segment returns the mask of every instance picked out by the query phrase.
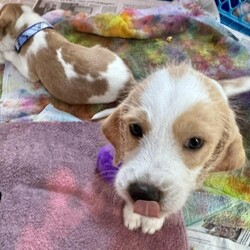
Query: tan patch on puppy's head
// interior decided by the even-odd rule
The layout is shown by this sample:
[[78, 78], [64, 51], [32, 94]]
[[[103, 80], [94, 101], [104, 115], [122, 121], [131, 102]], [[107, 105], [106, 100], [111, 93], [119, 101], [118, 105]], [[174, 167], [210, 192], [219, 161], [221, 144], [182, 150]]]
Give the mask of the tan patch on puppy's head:
[[14, 29], [17, 20], [22, 14], [23, 12], [20, 4], [5, 4], [0, 11], [0, 40], [6, 35], [8, 34], [13, 37], [15, 38], [18, 36], [18, 32], [21, 32]]
[[126, 155], [126, 152], [131, 152], [135, 150], [139, 146], [140, 142], [140, 137], [133, 135], [131, 131], [131, 126], [138, 125], [142, 132], [142, 136], [150, 132], [151, 126], [148, 121], [146, 113], [140, 109], [140, 100], [141, 92], [145, 86], [141, 85], [135, 87], [135, 88], [120, 106], [116, 110], [116, 111], [107, 118], [104, 122], [102, 126], [103, 133], [113, 146], [115, 147], [116, 153], [114, 161], [116, 165], [117, 164], [122, 161]]
[[[212, 149], [215, 147], [218, 136], [220, 136], [222, 129], [218, 124], [216, 113], [212, 112], [212, 108], [210, 104], [205, 102], [200, 102], [195, 105], [180, 115], [175, 121], [173, 125], [173, 133], [175, 138], [178, 143], [178, 148], [180, 148], [180, 154], [186, 166], [191, 169], [197, 167], [203, 166], [208, 159], [212, 152]], [[198, 149], [192, 149], [194, 150], [188, 148], [188, 142], [193, 138], [203, 139], [203, 146]]]

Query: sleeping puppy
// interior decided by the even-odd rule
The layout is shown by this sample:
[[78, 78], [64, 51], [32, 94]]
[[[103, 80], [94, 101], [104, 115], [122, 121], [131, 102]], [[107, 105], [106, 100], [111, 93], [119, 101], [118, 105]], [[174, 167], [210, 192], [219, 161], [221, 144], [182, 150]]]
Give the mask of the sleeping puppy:
[[119, 196], [124, 199], [125, 205], [123, 213], [125, 226], [132, 230], [141, 228], [144, 233], [152, 234], [161, 229], [166, 218], [182, 208], [190, 193], [201, 185], [208, 172], [215, 171], [227, 171], [242, 167], [245, 161], [245, 152], [243, 147], [242, 138], [237, 125], [234, 112], [230, 108], [227, 97], [227, 93], [231, 95], [238, 92], [250, 89], [250, 78], [241, 78], [235, 87], [240, 89], [233, 89], [230, 81], [223, 81], [224, 90], [219, 83], [196, 71], [190, 66], [186, 64], [166, 67], [157, 70], [141, 83], [134, 87], [128, 96], [104, 122], [102, 127], [104, 135], [115, 146], [116, 154], [114, 160], [116, 165], [122, 161], [122, 166], [119, 170], [115, 180], [115, 188]]
[[96, 46], [89, 48], [71, 43], [58, 33], [46, 22], [30, 8], [26, 6], [18, 4], [7, 4], [0, 10], [0, 49], [3, 53], [4, 59], [11, 62], [20, 72], [24, 76], [33, 82], [40, 81], [50, 94], [62, 101], [72, 104], [77, 104], [108, 103], [117, 100], [133, 83], [133, 77], [130, 71], [121, 58], [109, 50], [100, 46]]

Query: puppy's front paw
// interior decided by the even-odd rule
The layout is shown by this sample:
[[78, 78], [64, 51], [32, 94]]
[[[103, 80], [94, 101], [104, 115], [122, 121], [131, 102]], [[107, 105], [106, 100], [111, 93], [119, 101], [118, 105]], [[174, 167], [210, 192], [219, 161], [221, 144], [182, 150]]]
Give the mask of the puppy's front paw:
[[141, 220], [142, 216], [133, 212], [133, 208], [130, 204], [126, 204], [123, 210], [124, 224], [129, 230], [134, 230], [138, 229], [141, 225]]
[[144, 233], [153, 234], [157, 231], [159, 231], [162, 227], [164, 223], [165, 219], [165, 217], [158, 218], [154, 218], [144, 217], [143, 215], [141, 224], [142, 232]]
[[5, 51], [4, 53], [3, 51], [3, 56], [6, 61], [12, 62], [16, 57], [17, 53], [14, 51]]
[[124, 224], [129, 230], [135, 230], [139, 228], [141, 228], [142, 232], [145, 233], [149, 234], [153, 234], [161, 229], [164, 223], [165, 219], [165, 217], [163, 216], [159, 218], [153, 218], [142, 216], [133, 212], [133, 206], [129, 204], [126, 204], [123, 210]]

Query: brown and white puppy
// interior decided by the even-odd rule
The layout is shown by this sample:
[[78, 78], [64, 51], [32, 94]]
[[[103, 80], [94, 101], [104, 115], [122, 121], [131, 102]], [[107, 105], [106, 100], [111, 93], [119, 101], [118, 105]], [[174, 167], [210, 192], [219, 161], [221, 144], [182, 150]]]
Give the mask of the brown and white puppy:
[[181, 209], [190, 193], [200, 185], [208, 172], [232, 170], [243, 166], [245, 159], [245, 153], [240, 132], [235, 119], [235, 115], [229, 105], [226, 93], [233, 94], [238, 92], [237, 87], [242, 91], [250, 89], [250, 78], [240, 78], [242, 82], [233, 89], [230, 85], [230, 81], [223, 81], [224, 91], [219, 83], [196, 71], [185, 63], [180, 65], [165, 67], [157, 70], [141, 83], [134, 87], [129, 95], [103, 123], [103, 132], [107, 139], [112, 143], [116, 150], [115, 163], [123, 162], [115, 180], [115, 188], [119, 196], [125, 200], [124, 215], [124, 225], [132, 230], [139, 228], [145, 233], [152, 234], [163, 226], [165, 218]]
[[89, 48], [71, 43], [53, 29], [47, 28], [41, 30], [33, 36], [21, 47], [20, 52], [16, 51], [15, 47], [16, 41], [20, 34], [34, 25], [45, 21], [29, 7], [18, 4], [7, 4], [0, 10], [0, 49], [3, 53], [5, 60], [10, 61], [20, 72], [24, 76], [33, 82], [41, 81], [44, 86], [52, 95], [60, 100], [70, 104], [107, 103], [117, 100], [122, 93], [128, 89], [133, 82], [133, 77], [130, 71], [121, 58], [109, 50], [100, 46], [96, 46]]

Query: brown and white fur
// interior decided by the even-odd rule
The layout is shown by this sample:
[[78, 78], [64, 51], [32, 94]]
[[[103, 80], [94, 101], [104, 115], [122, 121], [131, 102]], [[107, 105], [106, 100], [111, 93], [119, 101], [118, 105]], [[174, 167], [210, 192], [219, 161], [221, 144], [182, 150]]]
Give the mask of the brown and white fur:
[[[104, 122], [102, 128], [104, 134], [116, 149], [115, 164], [122, 162], [122, 166], [119, 170], [115, 180], [115, 188], [119, 196], [125, 200], [124, 214], [124, 224], [131, 230], [141, 228], [144, 233], [152, 234], [161, 229], [166, 218], [182, 208], [190, 193], [202, 184], [204, 178], [210, 171], [227, 171], [242, 167], [245, 161], [245, 152], [243, 146], [242, 137], [236, 122], [235, 115], [228, 103], [227, 92], [231, 95], [238, 92], [237, 88], [242, 91], [250, 89], [250, 78], [241, 78], [235, 88], [230, 87], [230, 80], [223, 82], [224, 90], [219, 83], [196, 71], [190, 66], [186, 64], [164, 67], [157, 70], [131, 91], [129, 95]], [[134, 213], [134, 203], [138, 200], [154, 200], [160, 205], [160, 218], [153, 218]]]
[[36, 34], [24, 45], [19, 54], [15, 50], [15, 42], [19, 34], [27, 28], [34, 24], [44, 20], [29, 7], [18, 4], [8, 4], [3, 6], [0, 12], [0, 51], [2, 51], [4, 59], [11, 62], [18, 70], [21, 74], [33, 82], [40, 81], [50, 94], [60, 100], [70, 104], [77, 104], [108, 103], [117, 100], [133, 83], [133, 77], [130, 71], [121, 58], [109, 50], [100, 46], [96, 46], [89, 48], [71, 43], [53, 29], [46, 29], [41, 31]]

